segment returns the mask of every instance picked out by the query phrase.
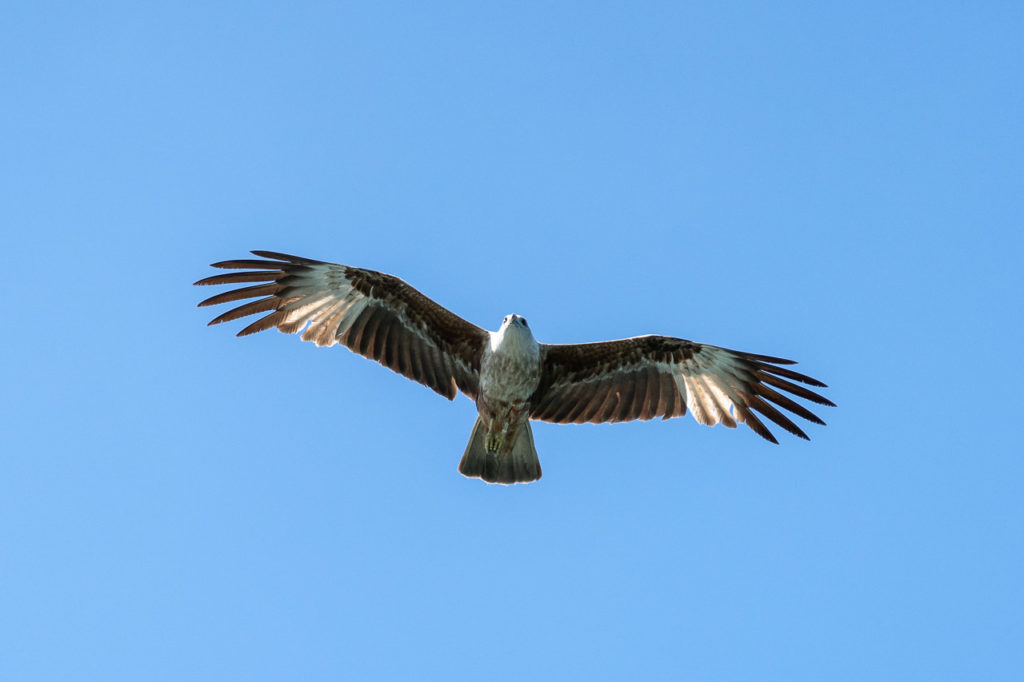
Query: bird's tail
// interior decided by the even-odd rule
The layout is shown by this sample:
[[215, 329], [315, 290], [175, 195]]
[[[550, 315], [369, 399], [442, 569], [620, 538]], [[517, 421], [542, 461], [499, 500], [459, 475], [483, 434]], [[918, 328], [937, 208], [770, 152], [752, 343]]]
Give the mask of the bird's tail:
[[459, 470], [465, 477], [480, 478], [486, 482], [506, 484], [531, 482], [541, 478], [541, 468], [535, 447], [529, 422], [523, 422], [516, 434], [509, 434], [512, 445], [511, 450], [506, 452], [500, 446], [496, 452], [489, 452], [486, 446], [487, 430], [478, 416], [474, 425], [469, 442], [459, 466]]

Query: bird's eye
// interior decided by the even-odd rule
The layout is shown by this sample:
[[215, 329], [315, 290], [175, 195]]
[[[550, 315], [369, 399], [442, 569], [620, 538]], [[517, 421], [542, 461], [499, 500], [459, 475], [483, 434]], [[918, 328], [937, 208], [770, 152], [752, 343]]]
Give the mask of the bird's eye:
[[524, 326], [528, 326], [527, 322], [525, 318], [520, 318], [521, 321]]

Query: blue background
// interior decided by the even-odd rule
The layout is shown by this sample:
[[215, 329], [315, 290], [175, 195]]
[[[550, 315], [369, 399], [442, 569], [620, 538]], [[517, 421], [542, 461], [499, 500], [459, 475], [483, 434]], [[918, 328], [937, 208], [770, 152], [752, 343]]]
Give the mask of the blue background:
[[[5, 256], [0, 452], [0, 677], [8, 680], [445, 679], [1019, 680], [1024, 636], [1024, 473], [1021, 414], [1024, 9], [1020, 3], [552, 3], [38, 3], [7, 2], [0, 23], [0, 210]], [[799, 360], [798, 369], [829, 382], [826, 427], [807, 426], [811, 443], [780, 433], [776, 447], [746, 429], [704, 428], [690, 419], [621, 425], [534, 427], [545, 477], [534, 486], [490, 487], [455, 473], [476, 412], [463, 396], [452, 403], [339, 347], [327, 351], [277, 332], [236, 340], [238, 324], [205, 328], [215, 312], [194, 305], [215, 290], [191, 287], [213, 261], [244, 256], [247, 249], [271, 249], [395, 273], [468, 320], [494, 330], [507, 312], [524, 314], [541, 342], [564, 343], [660, 333]]]

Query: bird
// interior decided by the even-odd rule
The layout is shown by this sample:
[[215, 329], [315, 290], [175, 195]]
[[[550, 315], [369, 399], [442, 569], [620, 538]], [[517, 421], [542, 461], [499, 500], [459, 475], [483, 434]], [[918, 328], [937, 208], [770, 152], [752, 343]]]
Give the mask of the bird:
[[790, 395], [827, 407], [835, 404], [806, 386], [828, 388], [825, 383], [785, 367], [797, 363], [783, 358], [744, 352], [669, 336], [647, 335], [608, 341], [562, 345], [538, 343], [523, 315], [507, 314], [496, 332], [484, 330], [443, 307], [395, 276], [371, 270], [257, 249], [251, 258], [215, 262], [210, 267], [231, 271], [200, 279], [195, 285], [247, 285], [211, 296], [197, 304], [202, 307], [255, 299], [228, 310], [208, 322], [214, 325], [253, 315], [264, 314], [236, 334], [241, 337], [273, 328], [325, 347], [339, 344], [453, 400], [460, 391], [476, 403], [478, 414], [457, 471], [465, 476], [499, 484], [527, 483], [541, 479], [542, 472], [530, 424], [531, 420], [561, 424], [600, 423], [680, 417], [689, 411], [698, 423], [733, 428], [742, 422], [767, 441], [779, 443], [761, 417], [806, 440], [810, 437], [780, 408], [820, 426], [826, 423]]

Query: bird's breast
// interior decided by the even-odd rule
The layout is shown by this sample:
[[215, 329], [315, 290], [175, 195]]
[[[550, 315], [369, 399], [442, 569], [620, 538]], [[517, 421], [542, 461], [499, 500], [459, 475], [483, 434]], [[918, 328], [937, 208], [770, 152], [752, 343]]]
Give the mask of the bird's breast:
[[503, 345], [493, 349], [488, 348], [481, 362], [480, 384], [481, 396], [486, 402], [495, 403], [517, 402], [527, 400], [536, 389], [539, 382], [540, 372], [540, 361], [539, 348]]

